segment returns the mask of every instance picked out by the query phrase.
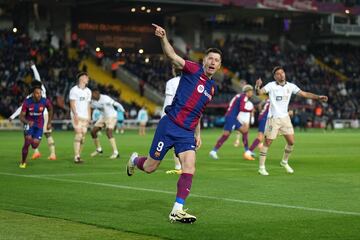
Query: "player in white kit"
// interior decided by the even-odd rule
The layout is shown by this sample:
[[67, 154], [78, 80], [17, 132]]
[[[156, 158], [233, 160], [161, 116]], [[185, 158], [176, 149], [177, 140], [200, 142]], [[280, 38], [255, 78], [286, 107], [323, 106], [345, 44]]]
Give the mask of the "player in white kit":
[[87, 130], [89, 123], [91, 120], [91, 112], [90, 108], [91, 94], [91, 90], [86, 87], [88, 83], [89, 79], [87, 72], [80, 72], [77, 77], [78, 84], [71, 88], [69, 96], [70, 101], [71, 117], [73, 126], [75, 131], [74, 146], [74, 163], [84, 163], [80, 156], [83, 144], [84, 144]]
[[114, 159], [119, 157], [119, 153], [117, 147], [115, 139], [113, 136], [113, 131], [117, 123], [117, 113], [116, 109], [121, 110], [119, 111], [125, 112], [125, 110], [121, 104], [115, 101], [107, 95], [101, 94], [97, 88], [92, 91], [92, 95], [91, 108], [97, 109], [101, 111], [101, 116], [96, 122], [91, 132], [91, 135], [93, 139], [96, 149], [91, 155], [93, 157], [99, 154], [102, 154], [103, 152], [100, 142], [97, 136], [97, 134], [102, 128], [106, 127], [106, 134], [113, 150], [113, 154], [109, 158]]
[[[165, 94], [165, 98], [163, 106], [161, 118], [162, 117], [167, 114], [165, 112], [165, 107], [171, 104], [176, 93], [179, 83], [181, 77], [177, 75], [175, 67], [173, 65], [172, 70], [173, 78], [172, 78], [166, 82]], [[167, 174], [180, 174], [182, 173], [180, 159], [174, 154], [175, 169], [166, 171]]]
[[286, 77], [284, 69], [278, 65], [272, 71], [275, 81], [270, 82], [260, 89], [263, 80], [259, 79], [256, 82], [255, 88], [259, 94], [265, 94], [269, 95], [270, 105], [265, 132], [265, 141], [263, 146], [260, 151], [259, 168], [258, 172], [262, 175], [266, 176], [270, 174], [266, 170], [265, 163], [267, 152], [272, 142], [277, 137], [278, 133], [283, 135], [287, 143], [285, 147], [283, 157], [280, 165], [285, 168], [287, 173], [292, 173], [295, 171], [288, 165], [288, 160], [294, 146], [294, 130], [288, 112], [288, 107], [292, 93], [302, 97], [325, 102], [329, 99], [327, 96], [318, 95], [308, 92], [303, 91], [294, 84], [286, 81]]
[[[50, 154], [48, 158], [50, 160], [56, 160], [55, 145], [54, 140], [51, 134], [52, 133], [52, 129], [47, 129], [48, 117], [48, 111], [45, 107], [44, 113], [43, 111], [44, 121], [44, 125], [43, 132], [46, 136]], [[41, 82], [41, 78], [36, 66], [32, 61], [31, 63], [31, 68], [34, 74], [34, 78], [35, 80], [40, 82], [41, 84], [42, 93], [42, 97], [46, 98], [46, 89], [42, 83]], [[20, 115], [22, 107], [21, 105], [9, 118], [9, 122], [13, 120]], [[37, 147], [32, 155], [32, 159], [36, 159], [41, 157], [41, 153], [39, 151]], [[32, 93], [26, 97], [28, 98], [32, 97]]]

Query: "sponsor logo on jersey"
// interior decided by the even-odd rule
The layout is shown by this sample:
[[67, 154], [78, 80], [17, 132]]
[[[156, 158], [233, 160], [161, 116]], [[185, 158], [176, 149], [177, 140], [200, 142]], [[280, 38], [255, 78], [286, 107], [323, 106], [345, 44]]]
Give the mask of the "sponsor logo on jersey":
[[212, 95], [210, 94], [205, 90], [204, 93], [205, 96], [209, 98], [209, 100], [212, 100]]
[[281, 96], [276, 96], [276, 101], [281, 101], [283, 97]]
[[205, 85], [201, 85], [201, 84], [197, 86], [197, 90], [199, 93], [203, 93], [205, 89], [204, 86]]

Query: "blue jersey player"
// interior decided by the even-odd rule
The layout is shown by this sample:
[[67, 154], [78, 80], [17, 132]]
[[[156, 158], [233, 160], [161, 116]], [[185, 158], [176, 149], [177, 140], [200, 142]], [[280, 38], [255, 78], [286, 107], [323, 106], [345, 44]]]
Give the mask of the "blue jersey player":
[[253, 142], [250, 147], [249, 150], [243, 154], [247, 156], [243, 156], [249, 158], [255, 155], [253, 152], [258, 145], [260, 149], [261, 148], [264, 137], [264, 135], [267, 119], [268, 114], [270, 105], [270, 100], [268, 99], [266, 99], [264, 103], [263, 105], [262, 103], [262, 108], [259, 114], [258, 119], [258, 133], [257, 137]]
[[155, 28], [155, 35], [160, 38], [161, 45], [164, 53], [172, 62], [175, 68], [182, 70], [182, 75], [175, 96], [171, 105], [167, 106], [165, 110], [166, 114], [160, 121], [156, 130], [149, 153], [148, 157], [139, 157], [137, 153], [132, 154], [127, 165], [127, 172], [128, 176], [134, 175], [135, 166], [144, 172], [151, 173], [157, 169], [165, 155], [170, 148], [174, 147], [176, 155], [179, 157], [182, 167], [182, 173], [179, 178], [177, 185], [177, 189], [176, 200], [169, 216], [171, 222], [177, 221], [183, 223], [191, 223], [196, 221], [196, 217], [184, 211], [183, 206], [190, 192], [193, 176], [195, 172], [195, 150], [200, 147], [201, 143], [199, 120], [206, 106], [212, 99], [216, 90], [215, 81], [211, 78], [221, 66], [221, 51], [213, 48], [207, 50], [204, 57], [202, 65], [186, 60], [177, 55], [167, 39], [165, 30], [159, 26], [152, 24]]
[[[247, 109], [247, 103], [253, 95], [253, 87], [250, 85], [245, 85], [243, 88], [243, 93], [235, 95], [230, 102], [227, 111], [225, 115], [225, 122], [223, 134], [221, 136], [217, 141], [213, 149], [209, 153], [212, 158], [218, 159], [217, 152], [228, 138], [233, 130], [236, 130], [242, 133], [243, 137], [243, 141], [245, 149], [247, 150], [248, 140], [248, 131], [249, 127], [248, 123], [242, 123], [238, 120], [238, 116], [240, 112], [247, 112], [249, 113], [253, 111], [252, 107]], [[252, 159], [247, 160], [254, 160], [254, 158], [250, 158]], [[250, 121], [250, 114], [248, 119]]]
[[41, 84], [34, 83], [32, 88], [33, 90], [32, 97], [28, 98], [23, 102], [21, 111], [19, 119], [24, 123], [24, 144], [22, 150], [22, 160], [19, 166], [21, 168], [26, 168], [26, 161], [28, 153], [28, 149], [31, 144], [33, 149], [37, 148], [40, 143], [43, 134], [44, 120], [44, 110], [47, 109], [49, 113], [49, 117], [47, 125], [47, 129], [50, 130], [51, 128], [51, 123], [53, 112], [52, 106], [49, 100], [43, 97], [42, 98], [42, 93]]

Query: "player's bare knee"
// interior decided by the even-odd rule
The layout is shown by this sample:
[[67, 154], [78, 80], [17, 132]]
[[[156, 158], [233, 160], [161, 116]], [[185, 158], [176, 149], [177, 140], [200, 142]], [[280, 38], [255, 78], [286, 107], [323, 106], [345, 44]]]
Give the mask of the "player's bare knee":
[[109, 139], [113, 137], [112, 132], [114, 130], [110, 129], [106, 129], [106, 132], [107, 136]]
[[272, 139], [265, 138], [265, 144], [266, 146], [270, 146], [272, 143]]
[[225, 131], [224, 130], [223, 135], [228, 136], [230, 135], [230, 131]]
[[196, 168], [194, 167], [185, 167], [187, 168], [183, 168], [182, 171], [184, 173], [186, 173], [194, 175], [196, 170]]
[[154, 164], [150, 164], [152, 165], [148, 165], [144, 166], [144, 171], [149, 174], [155, 172], [158, 167], [158, 165]]
[[33, 139], [33, 141], [31, 143], [32, 148], [35, 149], [39, 146], [40, 141], [37, 139]]
[[95, 139], [93, 138], [97, 138], [97, 132], [94, 128], [90, 133], [92, 138]]
[[82, 134], [79, 132], [75, 134], [75, 136], [74, 141], [77, 142], [81, 142], [82, 138]]

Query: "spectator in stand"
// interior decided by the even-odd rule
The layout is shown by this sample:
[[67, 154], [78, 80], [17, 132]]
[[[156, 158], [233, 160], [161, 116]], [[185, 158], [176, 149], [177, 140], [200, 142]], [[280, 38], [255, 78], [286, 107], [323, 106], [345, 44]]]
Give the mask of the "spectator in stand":
[[332, 131], [333, 129], [334, 131], [334, 118], [335, 114], [332, 108], [330, 107], [325, 111], [326, 121], [325, 130], [327, 130], [329, 125], [330, 125]]
[[301, 130], [303, 131], [307, 131], [307, 126], [309, 118], [309, 114], [306, 109], [306, 108], [303, 107], [300, 113], [299, 112], [300, 124], [300, 132]]
[[139, 134], [140, 136], [144, 136], [146, 133], [146, 125], [149, 119], [148, 114], [148, 113], [145, 106], [142, 106], [138, 113], [137, 120], [139, 124]]

